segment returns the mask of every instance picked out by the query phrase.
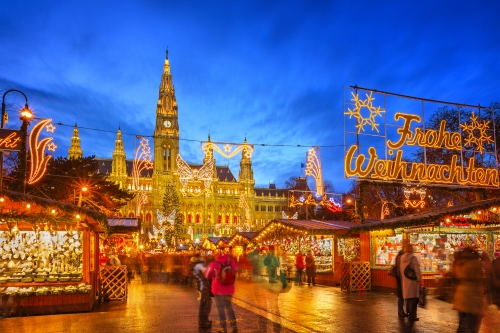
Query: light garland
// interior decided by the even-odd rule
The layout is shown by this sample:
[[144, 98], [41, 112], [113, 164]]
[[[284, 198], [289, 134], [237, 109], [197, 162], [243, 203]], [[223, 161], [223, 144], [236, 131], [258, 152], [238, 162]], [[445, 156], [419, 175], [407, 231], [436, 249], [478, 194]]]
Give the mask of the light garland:
[[[486, 131], [489, 130], [490, 124], [489, 126], [490, 121], [483, 121], [483, 123], [480, 123], [477, 121], [478, 117], [474, 115], [473, 111], [470, 118], [471, 120], [471, 124], [464, 123], [460, 125], [464, 132], [467, 132], [468, 136], [465, 140], [464, 146], [471, 146], [476, 145], [480, 153], [483, 154], [484, 146], [483, 148], [484, 143], [489, 144], [494, 142], [490, 134], [489, 136]], [[479, 131], [479, 136], [474, 135]]]
[[[226, 158], [230, 158], [235, 156], [239, 152], [243, 151], [246, 158], [251, 158], [254, 150], [253, 145], [245, 143], [240, 145], [238, 144], [225, 143], [215, 142], [208, 141], [201, 144], [201, 149], [205, 152], [205, 156], [211, 159], [213, 158], [212, 150], [214, 150]], [[224, 145], [222, 149], [218, 145]]]
[[240, 195], [240, 197], [238, 205], [239, 207], [244, 209], [245, 211], [245, 217], [247, 220], [250, 219], [250, 209], [244, 193], [243, 190]]
[[307, 159], [305, 173], [307, 176], [311, 176], [315, 179], [316, 187], [316, 191], [318, 195], [322, 196], [324, 193], [324, 187], [322, 173], [321, 161], [319, 157], [319, 147], [313, 147], [309, 149], [307, 155]]
[[[49, 143], [54, 138], [45, 138], [40, 141], [38, 141], [40, 133], [43, 127], [49, 124], [49, 126], [52, 119], [42, 119], [38, 124], [34, 126], [31, 132], [29, 137], [30, 147], [30, 157], [31, 157], [29, 178], [27, 180], [27, 184], [33, 184], [40, 180], [46, 172], [47, 164], [52, 156], [48, 155], [44, 156], [45, 148], [49, 145], [49, 150], [54, 151], [57, 146], [52, 142], [50, 146]], [[53, 132], [56, 128], [52, 125], [51, 131]]]
[[[305, 205], [321, 206], [326, 208], [332, 212], [338, 212], [342, 211], [342, 204], [335, 201], [335, 196], [340, 197], [340, 203], [342, 200], [342, 194], [328, 193], [324, 193], [319, 201], [316, 200], [313, 195], [313, 192], [309, 191], [298, 191], [290, 190], [289, 204], [288, 202], [289, 207], [295, 207]], [[300, 196], [298, 200], [297, 198], [296, 200], [294, 192], [298, 192]], [[307, 199], [303, 196], [307, 194]]]
[[[197, 196], [205, 193], [210, 194], [211, 192], [210, 187], [214, 170], [215, 163], [215, 159], [209, 158], [205, 164], [199, 169], [192, 169], [182, 158], [179, 153], [176, 159], [177, 163], [179, 178], [181, 185], [181, 192], [183, 196], [187, 196], [187, 185], [190, 180], [199, 180], [203, 182], [204, 188], [197, 192], [192, 194]], [[193, 192], [189, 192], [190, 194]]]
[[[376, 99], [372, 97], [372, 92], [366, 95], [366, 100], [359, 100], [359, 94], [351, 92], [352, 97], [351, 101], [355, 102], [355, 106], [352, 110], [348, 108], [348, 112], [343, 113], [349, 115], [349, 120], [353, 117], [356, 118], [356, 126], [358, 135], [361, 131], [365, 131], [364, 126], [368, 125], [371, 126], [371, 130], [379, 132], [378, 128], [379, 124], [376, 123], [375, 117], [379, 116], [382, 117], [382, 113], [386, 111], [380, 107], [374, 107], [372, 101]], [[369, 117], [364, 117], [362, 113], [362, 109], [368, 109], [369, 113]]]
[[146, 193], [140, 189], [140, 177], [143, 170], [148, 170], [153, 168], [153, 164], [152, 160], [151, 151], [148, 140], [144, 137], [142, 137], [139, 145], [135, 152], [133, 163], [132, 179], [134, 187], [138, 192], [137, 209], [137, 215], [139, 215], [142, 206], [146, 204], [148, 200]]
[[[427, 189], [423, 188], [408, 187], [403, 189], [405, 198], [404, 203], [405, 208], [419, 208], [417, 207], [424, 208], [425, 206], [425, 202], [426, 190]], [[411, 194], [419, 195], [420, 200], [410, 199]]]
[[291, 217], [287, 217], [289, 216], [283, 211], [282, 212], [282, 218], [285, 219], [297, 219], [298, 217], [298, 212], [294, 212], [296, 213]]

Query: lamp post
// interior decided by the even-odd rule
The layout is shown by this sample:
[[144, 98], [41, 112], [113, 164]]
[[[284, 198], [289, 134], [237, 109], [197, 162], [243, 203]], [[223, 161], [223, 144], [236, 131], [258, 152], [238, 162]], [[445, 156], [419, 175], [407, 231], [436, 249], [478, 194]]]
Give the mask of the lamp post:
[[85, 186], [80, 189], [80, 190], [78, 202], [77, 206], [80, 207], [81, 207], [83, 195], [83, 192], [85, 192], [89, 189]]
[[[15, 89], [10, 89], [3, 94], [2, 101], [1, 125], [1, 129], [3, 129], [5, 125], [6, 108], [5, 99], [6, 95], [11, 92], [17, 92], [23, 95], [25, 99], [25, 108], [21, 112], [21, 118], [23, 121], [23, 125], [21, 128], [21, 132], [24, 126], [25, 131], [22, 135], [23, 140], [20, 155], [20, 160], [22, 157], [24, 148], [24, 165], [20, 166], [21, 175], [20, 179], [23, 185], [23, 194], [25, 190], [26, 168], [26, 140], [28, 120], [32, 118], [33, 115], [28, 106], [28, 100], [26, 96], [22, 91]], [[4, 155], [3, 151], [0, 151], [0, 189], [4, 188], [3, 187], [3, 159]], [[24, 170], [24, 173], [21, 172]], [[22, 119], [25, 118], [26, 120]]]

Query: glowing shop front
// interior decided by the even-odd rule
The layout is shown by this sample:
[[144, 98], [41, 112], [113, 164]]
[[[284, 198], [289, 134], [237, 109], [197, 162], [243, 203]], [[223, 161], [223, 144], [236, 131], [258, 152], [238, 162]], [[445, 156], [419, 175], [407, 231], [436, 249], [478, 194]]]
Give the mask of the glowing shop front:
[[107, 220], [104, 214], [88, 209], [2, 189], [0, 193], [0, 288], [1, 306], [4, 316], [17, 315], [34, 315], [71, 312], [90, 311], [98, 293], [98, 232], [108, 232]]
[[405, 216], [359, 225], [352, 229], [351, 232], [360, 232], [365, 242], [369, 242], [370, 250], [370, 262], [372, 273], [372, 288], [396, 288], [396, 282], [394, 278], [388, 275], [388, 271], [394, 263], [398, 253], [402, 248], [404, 243], [408, 242], [413, 245], [415, 254], [419, 260], [425, 287], [435, 288], [450, 269], [454, 259], [454, 253], [468, 246], [475, 248], [480, 252], [486, 252], [491, 260], [500, 256], [500, 217], [499, 213], [500, 199], [496, 198], [457, 206], [439, 208]]

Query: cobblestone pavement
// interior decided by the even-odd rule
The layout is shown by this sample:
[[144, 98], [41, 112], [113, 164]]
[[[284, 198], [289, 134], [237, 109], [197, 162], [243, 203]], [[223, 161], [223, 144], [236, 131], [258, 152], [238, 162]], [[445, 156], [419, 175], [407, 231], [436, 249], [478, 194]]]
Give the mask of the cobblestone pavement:
[[[426, 332], [440, 333], [457, 332], [457, 314], [448, 303], [433, 299], [429, 299], [427, 308], [418, 310], [419, 321], [411, 328], [406, 321], [398, 320], [396, 312], [396, 297], [391, 294], [374, 292], [356, 293], [343, 292], [337, 287], [315, 286], [295, 286], [287, 293], [279, 295], [279, 314], [265, 312], [258, 307], [252, 283], [239, 281], [234, 300], [239, 332], [267, 332], [262, 327], [267, 324], [268, 332], [313, 332], [413, 332], [419, 333]], [[217, 312], [214, 303], [211, 315], [214, 325], [212, 329], [197, 329], [198, 303], [196, 299], [197, 293], [193, 287], [155, 283], [143, 284], [134, 280], [129, 286], [129, 298], [124, 302], [115, 301], [97, 305], [91, 313], [65, 314], [45, 316], [9, 318], [0, 319], [0, 331], [20, 333], [27, 332], [200, 332], [217, 332]], [[481, 333], [500, 332], [500, 314], [496, 308], [491, 305], [481, 327]]]

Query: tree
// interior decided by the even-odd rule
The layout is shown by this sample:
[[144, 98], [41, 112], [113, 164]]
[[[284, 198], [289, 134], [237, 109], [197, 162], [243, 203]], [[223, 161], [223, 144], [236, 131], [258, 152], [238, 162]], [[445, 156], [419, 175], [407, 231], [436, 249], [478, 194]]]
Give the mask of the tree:
[[[50, 160], [48, 164], [46, 173], [40, 181], [32, 185], [28, 185], [26, 189], [26, 193], [47, 198], [53, 200], [77, 205], [80, 199], [81, 189], [85, 186], [88, 190], [82, 196], [81, 206], [94, 209], [102, 212], [109, 216], [114, 214], [129, 201], [134, 198], [134, 194], [124, 189], [120, 189], [119, 185], [109, 181], [107, 176], [98, 172], [98, 161], [96, 161], [94, 156], [90, 156], [77, 159], [71, 159], [60, 157]], [[13, 177], [7, 186], [10, 188], [16, 188], [19, 186], [17, 177]], [[12, 174], [17, 174], [17, 168], [13, 168]]]
[[181, 232], [182, 222], [179, 212], [180, 203], [173, 181], [168, 181], [162, 204], [162, 214], [165, 216], [169, 216], [175, 209], [175, 213], [174, 222], [171, 226], [169, 221], [162, 222], [167, 225], [166, 226], [164, 238], [167, 246], [173, 245], [175, 247], [177, 240], [180, 239]]

